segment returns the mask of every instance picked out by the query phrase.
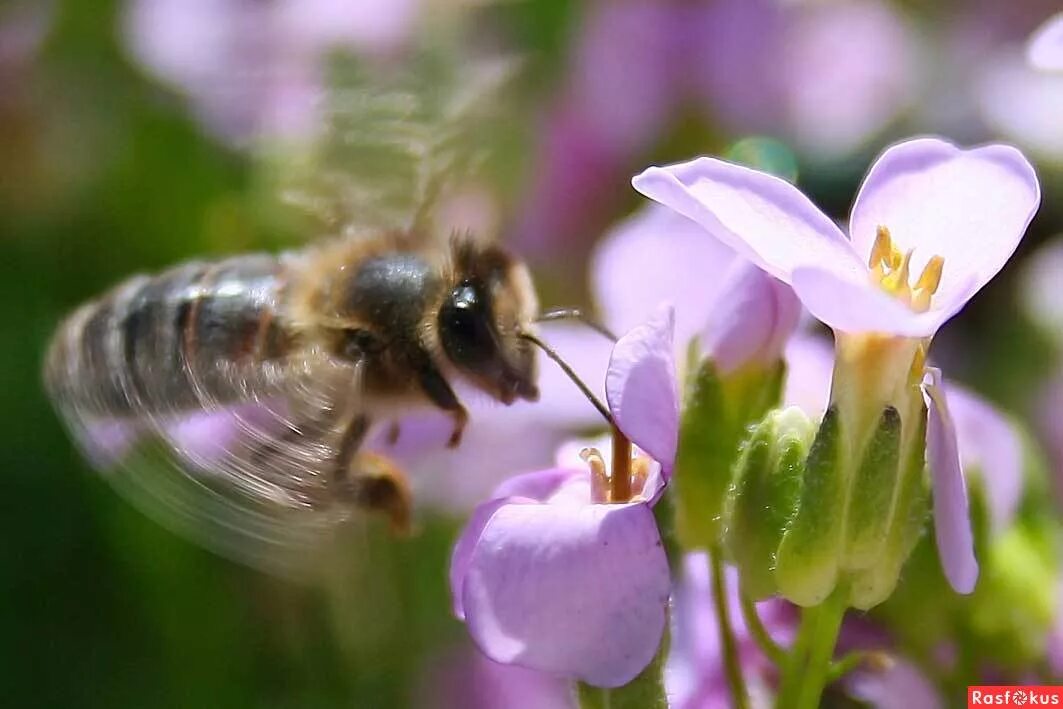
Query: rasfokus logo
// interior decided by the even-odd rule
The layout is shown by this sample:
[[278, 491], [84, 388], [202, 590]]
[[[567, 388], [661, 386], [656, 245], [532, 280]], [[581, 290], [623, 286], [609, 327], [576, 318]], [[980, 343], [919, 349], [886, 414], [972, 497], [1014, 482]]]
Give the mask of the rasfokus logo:
[[969, 686], [968, 691], [968, 708], [975, 707], [1024, 707], [1063, 706], [1063, 687], [1053, 686]]

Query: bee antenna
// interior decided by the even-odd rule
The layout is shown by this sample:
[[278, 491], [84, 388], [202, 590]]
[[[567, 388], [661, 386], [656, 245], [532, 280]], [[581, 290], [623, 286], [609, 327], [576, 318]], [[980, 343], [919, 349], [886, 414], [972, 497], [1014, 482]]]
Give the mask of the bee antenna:
[[558, 365], [561, 369], [580, 390], [587, 399], [601, 414], [611, 427], [615, 427], [613, 417], [607, 408], [595, 395], [572, 368], [557, 352], [534, 334], [526, 332], [520, 332], [519, 337], [530, 342], [539, 348]]
[[581, 323], [615, 343], [618, 339], [616, 335], [604, 325], [588, 316], [581, 309], [562, 307], [548, 310], [541, 314], [536, 322], [544, 322], [560, 320], [575, 320]]

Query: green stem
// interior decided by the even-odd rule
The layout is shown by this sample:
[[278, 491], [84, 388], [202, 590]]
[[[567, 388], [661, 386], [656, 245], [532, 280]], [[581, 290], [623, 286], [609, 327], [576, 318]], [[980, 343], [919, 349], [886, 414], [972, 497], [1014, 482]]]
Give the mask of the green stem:
[[863, 651], [854, 651], [849, 653], [837, 661], [832, 663], [827, 676], [827, 683], [829, 684], [843, 677], [850, 672], [864, 664], [872, 661], [874, 657], [873, 652]]
[[741, 607], [746, 626], [762, 651], [777, 667], [782, 668], [787, 661], [787, 651], [776, 643], [764, 626], [757, 612], [755, 603], [743, 593], [741, 599]]
[[713, 594], [726, 677], [735, 709], [748, 709], [748, 697], [739, 661], [731, 620], [720, 548], [717, 546], [710, 550], [710, 561], [713, 589]]
[[821, 605], [804, 609], [795, 642], [784, 665], [776, 702], [777, 709], [813, 709], [819, 706], [823, 690], [828, 683], [849, 669], [840, 667], [845, 661], [838, 663], [831, 662], [837, 637], [847, 605], [848, 592], [847, 585], [838, 586], [828, 599]]
[[808, 647], [810, 643], [812, 634], [816, 626], [818, 615], [818, 607], [801, 609], [801, 619], [794, 642], [790, 650], [788, 660], [782, 667], [779, 689], [777, 693], [776, 705], [777, 709], [788, 709], [795, 705], [797, 693], [804, 667]]
[[845, 585], [839, 585], [828, 599], [820, 606], [808, 651], [808, 662], [802, 675], [796, 705], [800, 709], [815, 709], [820, 706], [820, 698], [827, 683], [831, 667], [831, 661], [840, 628], [847, 604], [848, 593]]

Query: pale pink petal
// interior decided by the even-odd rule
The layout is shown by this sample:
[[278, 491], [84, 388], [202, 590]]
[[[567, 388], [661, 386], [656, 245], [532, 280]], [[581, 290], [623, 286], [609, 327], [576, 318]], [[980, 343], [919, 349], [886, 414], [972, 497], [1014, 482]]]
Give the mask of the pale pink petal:
[[806, 334], [798, 334], [790, 340], [786, 348], [785, 355], [787, 370], [783, 401], [786, 406], [797, 406], [811, 417], [817, 418], [823, 415], [828, 406], [834, 365], [834, 353], [831, 344], [823, 337]]
[[462, 591], [466, 622], [477, 646], [496, 661], [572, 676], [599, 687], [621, 686], [634, 678], [652, 659], [662, 638], [670, 589], [669, 569], [652, 512], [646, 504], [590, 505], [575, 509], [553, 505], [517, 504], [500, 507], [485, 526], [468, 563]]
[[801, 311], [800, 302], [791, 288], [742, 258], [720, 279], [721, 289], [726, 295], [715, 306], [701, 340], [704, 353], [713, 358], [721, 374], [728, 374], [747, 364], [768, 365], [778, 361], [786, 342], [796, 327]]
[[1023, 456], [1022, 443], [1014, 427], [1005, 416], [988, 402], [970, 391], [955, 385], [946, 386], [949, 406], [956, 428], [960, 456], [965, 472], [978, 471], [984, 486], [992, 530], [1000, 534], [1011, 524], [1021, 500], [1023, 488]]
[[616, 425], [632, 442], [668, 469], [674, 464], [678, 434], [679, 406], [674, 355], [674, 308], [663, 304], [646, 324], [638, 326], [623, 336], [614, 347], [606, 376], [606, 392], [608, 403]]
[[929, 337], [940, 327], [941, 312], [917, 313], [900, 301], [871, 283], [867, 274], [851, 278], [826, 268], [815, 266], [799, 268], [793, 274], [793, 288], [804, 305], [812, 315], [836, 331], [853, 333], [876, 332], [913, 337]]
[[[452, 551], [449, 569], [448, 578], [451, 593], [452, 611], [458, 620], [465, 620], [465, 613], [463, 605], [463, 587], [472, 557], [485, 527], [500, 507], [510, 504], [519, 504], [521, 500], [510, 498], [497, 498], [484, 503], [476, 508], [465, 525]], [[527, 503], [534, 503], [530, 499]]]
[[1044, 22], [1032, 36], [1029, 43], [1027, 56], [1030, 63], [1037, 68], [1045, 70], [1063, 71], [1063, 11]]
[[514, 476], [501, 483], [492, 494], [492, 498], [500, 498], [517, 496], [533, 499], [540, 502], [545, 501], [555, 494], [562, 486], [572, 478], [578, 476], [586, 476], [586, 467], [580, 462], [581, 468], [569, 467], [568, 466], [535, 471]]
[[973, 592], [980, 568], [975, 557], [965, 478], [962, 472], [955, 425], [948, 408], [940, 371], [935, 368], [928, 368], [924, 388], [928, 412], [927, 439], [927, 460], [932, 479], [935, 534], [939, 556], [947, 579], [956, 592], [967, 594]]
[[865, 270], [853, 252], [846, 238], [836, 225], [791, 184], [768, 174], [713, 158], [702, 157], [690, 161], [664, 167], [651, 167], [633, 178], [632, 183], [639, 192], [697, 222], [713, 236], [731, 247], [780, 280], [789, 283], [792, 271], [799, 266], [813, 263], [845, 273], [853, 273]]
[[660, 301], [683, 305], [676, 313], [676, 342], [681, 349], [704, 326], [722, 294], [726, 293], [721, 278], [734, 259], [735, 251], [707, 234], [703, 228], [691, 220], [664, 206], [648, 203], [645, 207], [612, 229], [600, 243], [592, 255], [590, 268], [593, 292], [603, 320], [617, 332], [624, 332], [645, 321]]
[[870, 168], [853, 207], [850, 228], [853, 246], [866, 265], [879, 226], [886, 226], [900, 251], [915, 250], [911, 260], [912, 284], [933, 255], [944, 257], [944, 268], [939, 288], [931, 303], [931, 310], [951, 316], [1002, 268], [1017, 247], [1040, 202], [1039, 183], [1032, 167], [1020, 151], [1006, 145], [991, 145], [965, 150], [939, 138], [922, 138], [899, 143], [887, 149]]

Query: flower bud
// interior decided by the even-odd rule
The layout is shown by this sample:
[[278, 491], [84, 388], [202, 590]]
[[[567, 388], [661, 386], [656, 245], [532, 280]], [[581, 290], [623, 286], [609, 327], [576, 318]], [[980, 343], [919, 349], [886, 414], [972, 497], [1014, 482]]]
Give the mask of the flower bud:
[[790, 286], [779, 281], [745, 259], [736, 259], [726, 273], [720, 288], [725, 295], [719, 299], [716, 309], [701, 339], [706, 352], [722, 375], [728, 375], [744, 367], [769, 368], [779, 361], [786, 343], [797, 326], [801, 310], [800, 303]]
[[[676, 532], [681, 543], [686, 549], [709, 548], [719, 543], [723, 528], [723, 508], [735, 462], [749, 426], [759, 420], [780, 401], [785, 366], [781, 361], [766, 369], [744, 369], [727, 376], [721, 376], [715, 362], [709, 358], [688, 368], [689, 372], [680, 427], [678, 452], [672, 482], [676, 491]], [[692, 347], [690, 360], [695, 361], [696, 350]]]
[[770, 412], [754, 429], [744, 445], [727, 499], [726, 529], [724, 541], [728, 552], [738, 568], [744, 593], [756, 600], [776, 594], [774, 573], [775, 555], [785, 530], [796, 510], [800, 492], [805, 460], [816, 428], [804, 412], [796, 407]]
[[776, 556], [776, 580], [781, 595], [801, 606], [813, 606], [822, 603], [834, 589], [838, 578], [840, 552], [842, 548], [847, 487], [842, 453], [838, 410], [833, 405], [825, 414], [806, 461], [799, 506], [791, 524], [783, 536]]

